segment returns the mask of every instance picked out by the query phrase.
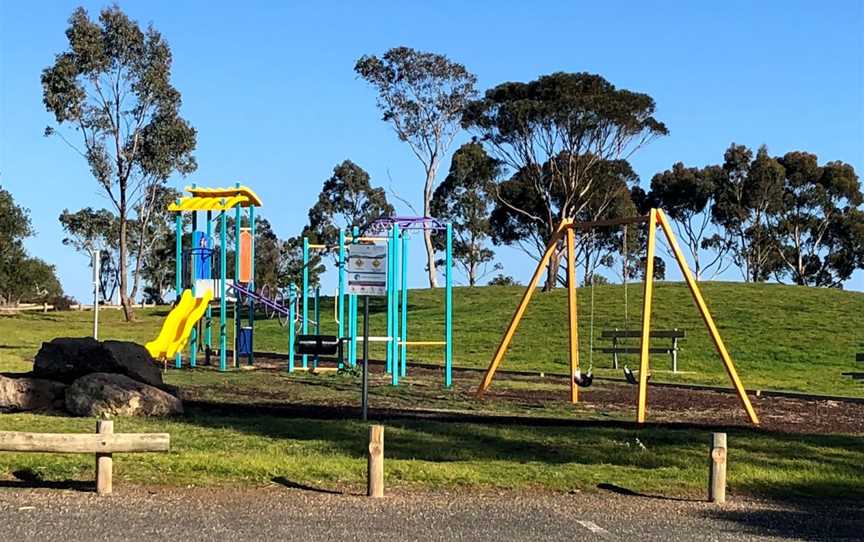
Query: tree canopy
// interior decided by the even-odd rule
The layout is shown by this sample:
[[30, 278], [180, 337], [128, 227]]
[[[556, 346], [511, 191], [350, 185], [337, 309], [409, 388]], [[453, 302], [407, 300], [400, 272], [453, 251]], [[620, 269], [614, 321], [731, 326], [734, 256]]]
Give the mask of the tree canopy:
[[[355, 72], [377, 90], [377, 106], [383, 113], [383, 120], [391, 124], [400, 140], [407, 143], [424, 167], [423, 212], [427, 217], [432, 214], [431, 206], [438, 168], [459, 130], [464, 107], [476, 96], [476, 77], [462, 65], [440, 54], [419, 51], [408, 47], [396, 47], [387, 51], [381, 56], [367, 55], [360, 58], [355, 65]], [[424, 235], [430, 288], [437, 286], [434, 250], [431, 231], [425, 230]]]
[[[69, 48], [56, 56], [54, 64], [42, 71], [43, 103], [60, 126], [67, 126], [77, 133], [78, 145], [55, 127], [46, 127], [46, 135], [58, 134], [86, 160], [95, 179], [115, 208], [119, 221], [118, 262], [121, 301], [127, 319], [133, 319], [132, 303], [139, 285], [140, 264], [133, 270], [133, 290], [128, 289], [130, 250], [128, 236], [130, 216], [137, 218], [139, 250], [144, 250], [151, 212], [158, 203], [159, 187], [175, 172], [185, 175], [194, 171], [197, 165], [192, 153], [196, 144], [196, 132], [179, 113], [181, 102], [180, 94], [170, 83], [172, 57], [170, 49], [160, 33], [151, 26], [144, 30], [115, 5], [101, 11], [97, 21], [91, 20], [86, 10], [80, 7], [73, 12], [66, 32]], [[135, 258], [140, 262], [144, 258], [140, 252]]]
[[[453, 155], [448, 175], [435, 190], [432, 201], [432, 211], [435, 217], [450, 222], [453, 228], [453, 257], [456, 263], [463, 268], [468, 278], [468, 286], [475, 286], [478, 280], [485, 274], [484, 269], [494, 258], [494, 253], [487, 245], [491, 232], [489, 216], [493, 202], [491, 190], [501, 171], [498, 161], [490, 157], [478, 142], [470, 142], [460, 147]], [[436, 236], [437, 244], [442, 244], [441, 236]]]
[[[542, 251], [560, 221], [566, 218], [577, 218], [596, 192], [592, 185], [603, 176], [596, 171], [599, 164], [624, 160], [655, 138], [669, 133], [666, 126], [654, 118], [655, 102], [649, 95], [618, 88], [596, 74], [557, 72], [526, 83], [508, 82], [487, 90], [484, 97], [469, 104], [463, 117], [463, 125], [475, 132], [497, 158], [513, 172], [513, 177], [499, 186], [497, 196], [501, 203], [499, 213], [522, 215], [509, 220], [518, 227], [510, 229], [507, 242], [530, 241], [537, 251]], [[545, 288], [554, 287], [559, 263], [557, 252], [550, 262]]]

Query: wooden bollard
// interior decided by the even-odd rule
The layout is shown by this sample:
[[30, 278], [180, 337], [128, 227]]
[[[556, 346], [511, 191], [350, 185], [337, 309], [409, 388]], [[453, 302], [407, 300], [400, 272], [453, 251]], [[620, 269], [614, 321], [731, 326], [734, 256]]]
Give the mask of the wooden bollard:
[[[98, 495], [110, 495], [112, 492], [113, 478], [113, 457], [111, 453], [100, 453], [96, 452], [96, 487]], [[113, 434], [114, 430], [112, 420], [97, 420], [97, 433], [104, 434]]]
[[709, 501], [713, 503], [722, 504], [726, 502], [726, 482], [727, 448], [727, 435], [724, 433], [713, 433], [710, 457], [709, 490]]
[[384, 427], [380, 425], [372, 425], [369, 429], [368, 460], [367, 479], [367, 496], [377, 498], [384, 497]]

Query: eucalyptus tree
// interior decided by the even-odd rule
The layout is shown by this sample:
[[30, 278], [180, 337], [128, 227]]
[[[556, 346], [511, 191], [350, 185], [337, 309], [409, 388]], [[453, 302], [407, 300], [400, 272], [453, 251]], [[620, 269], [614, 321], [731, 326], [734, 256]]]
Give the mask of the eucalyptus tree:
[[710, 211], [714, 204], [718, 181], [723, 177], [723, 170], [718, 166], [708, 166], [704, 168], [686, 167], [682, 162], [676, 162], [671, 169], [657, 174], [652, 178], [649, 197], [653, 204], [661, 208], [673, 219], [675, 227], [693, 262], [696, 280], [701, 280], [706, 272], [720, 273], [724, 268], [725, 258], [730, 245], [716, 236], [712, 227]]
[[773, 236], [782, 266], [782, 275], [788, 275], [796, 285], [839, 287], [857, 269], [864, 267], [864, 214], [858, 209], [864, 199], [858, 177], [851, 165], [837, 161], [820, 166], [816, 154], [796, 151], [777, 159], [783, 170], [783, 188], [782, 203], [770, 218]]
[[[400, 140], [408, 144], [413, 153], [423, 165], [425, 176], [423, 187], [423, 214], [429, 217], [438, 169], [460, 129], [460, 122], [465, 105], [476, 96], [476, 77], [463, 66], [440, 54], [419, 51], [408, 47], [397, 47], [386, 51], [381, 57], [370, 55], [360, 57], [355, 66], [355, 72], [377, 90], [377, 105], [383, 113], [383, 120], [392, 126]], [[430, 288], [437, 286], [435, 254], [431, 231], [425, 230], [424, 235]]]
[[751, 150], [745, 146], [732, 143], [725, 152], [721, 175], [716, 178], [714, 204], [711, 208], [712, 221], [720, 232], [708, 241], [710, 247], [727, 246], [734, 262], [740, 270], [745, 281], [757, 282], [767, 280], [778, 270], [780, 263], [772, 236], [770, 217], [779, 210], [783, 203], [782, 199], [784, 169], [776, 160], [770, 156], [765, 146], [760, 147], [755, 158]]
[[[463, 268], [468, 279], [468, 285], [473, 287], [487, 272], [483, 270], [494, 260], [494, 253], [487, 245], [491, 237], [490, 214], [494, 200], [489, 190], [500, 174], [500, 164], [486, 153], [481, 144], [477, 142], [470, 142], [460, 147], [453, 155], [448, 175], [435, 190], [432, 201], [432, 211], [436, 217], [451, 222], [453, 230], [453, 241], [452, 252], [455, 263]], [[438, 245], [442, 244], [440, 235], [435, 238]], [[493, 270], [499, 270], [498, 266], [493, 266]]]
[[196, 131], [180, 115], [181, 95], [170, 83], [172, 58], [171, 50], [161, 34], [153, 26], [143, 29], [116, 6], [102, 9], [97, 21], [92, 20], [85, 9], [79, 8], [72, 13], [66, 33], [69, 48], [57, 55], [53, 64], [42, 72], [43, 99], [46, 109], [54, 115], [57, 125], [46, 128], [46, 135], [57, 134], [86, 160], [97, 183], [112, 204], [118, 216], [118, 265], [120, 298], [127, 321], [134, 318], [132, 307], [141, 268], [137, 265], [133, 271], [135, 287], [129, 292], [130, 221], [138, 220], [139, 232], [146, 235], [151, 211], [157, 203], [158, 188], [175, 172], [185, 175], [194, 171], [197, 165], [192, 153], [196, 144]]
[[[463, 118], [463, 125], [477, 133], [494, 155], [513, 172], [515, 183], [501, 183], [496, 192], [503, 208], [520, 226], [506, 242], [527, 242], [541, 255], [561, 219], [576, 219], [592, 197], [598, 164], [626, 159], [657, 137], [668, 134], [666, 125], [654, 118], [655, 102], [649, 95], [617, 88], [602, 77], [594, 74], [557, 72], [526, 83], [507, 82], [488, 90], [482, 98], [469, 104]], [[554, 288], [561, 252], [555, 251], [549, 263], [545, 289]]]
[[392, 215], [394, 211], [392, 205], [388, 202], [384, 189], [373, 187], [368, 173], [361, 167], [350, 160], [345, 160], [334, 167], [332, 175], [324, 182], [316, 203], [311, 207], [308, 213], [309, 225], [304, 233], [317, 243], [335, 245], [338, 241], [339, 231], [348, 229], [354, 226], [362, 227], [381, 217]]

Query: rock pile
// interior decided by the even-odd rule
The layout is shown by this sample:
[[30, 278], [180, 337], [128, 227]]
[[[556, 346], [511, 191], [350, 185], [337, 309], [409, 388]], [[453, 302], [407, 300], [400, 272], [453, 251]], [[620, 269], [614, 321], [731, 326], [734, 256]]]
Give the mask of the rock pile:
[[0, 411], [63, 410], [78, 416], [164, 416], [183, 413], [183, 407], [175, 389], [164, 383], [158, 366], [144, 347], [136, 343], [121, 341], [98, 341], [91, 338], [57, 338], [43, 344], [35, 359], [32, 373], [0, 375]]

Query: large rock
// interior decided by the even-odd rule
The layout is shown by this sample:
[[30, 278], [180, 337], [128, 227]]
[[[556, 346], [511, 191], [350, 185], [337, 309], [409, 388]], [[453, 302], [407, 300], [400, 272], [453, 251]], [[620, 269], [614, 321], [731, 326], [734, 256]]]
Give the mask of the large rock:
[[88, 337], [83, 338], [56, 338], [49, 342], [43, 343], [35, 359], [33, 372], [37, 377], [69, 383], [91, 373], [112, 373], [121, 374], [149, 385], [163, 388], [162, 376], [159, 368], [144, 347], [136, 343], [121, 341], [108, 341], [100, 342]]
[[155, 387], [147, 385], [120, 374], [92, 373], [76, 380], [67, 388], [65, 396], [66, 409], [74, 415], [92, 417], [119, 416], [164, 416], [183, 413], [182, 403], [178, 398]]
[[12, 378], [0, 375], [0, 411], [59, 410], [64, 407], [64, 390], [66, 386], [61, 383], [43, 379], [24, 377]]

